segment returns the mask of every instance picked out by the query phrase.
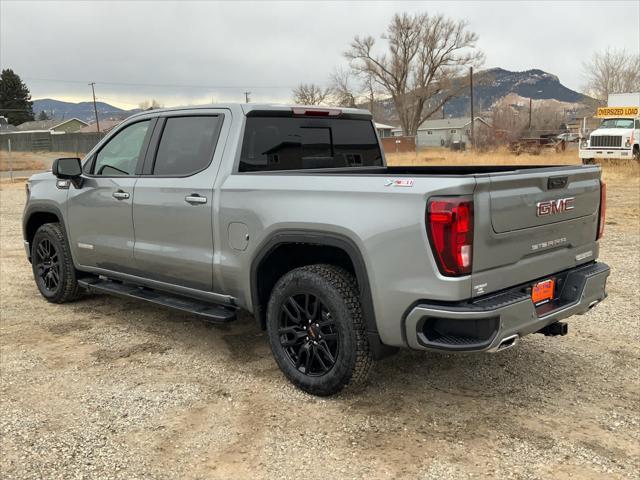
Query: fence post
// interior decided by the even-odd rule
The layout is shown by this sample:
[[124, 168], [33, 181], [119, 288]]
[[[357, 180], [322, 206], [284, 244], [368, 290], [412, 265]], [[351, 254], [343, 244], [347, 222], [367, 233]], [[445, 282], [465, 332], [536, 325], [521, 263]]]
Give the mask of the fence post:
[[10, 180], [13, 184], [13, 177], [12, 160], [12, 156], [11, 139], [8, 139], [8, 159], [10, 176]]

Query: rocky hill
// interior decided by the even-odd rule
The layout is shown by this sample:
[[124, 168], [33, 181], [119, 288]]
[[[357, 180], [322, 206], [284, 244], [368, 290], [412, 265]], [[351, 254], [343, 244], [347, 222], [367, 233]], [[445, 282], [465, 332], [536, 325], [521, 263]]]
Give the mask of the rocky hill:
[[[521, 72], [514, 72], [498, 68], [494, 68], [478, 72], [474, 76], [474, 109], [477, 113], [489, 111], [495, 105], [508, 97], [513, 98], [517, 97], [527, 99], [531, 98], [535, 101], [549, 100], [569, 105], [592, 104], [594, 100], [563, 85], [557, 76], [538, 69], [534, 69]], [[464, 88], [463, 92], [447, 102], [444, 109], [445, 117], [453, 117], [468, 116], [470, 112], [470, 97], [468, 88]], [[378, 102], [376, 116], [386, 123], [397, 124], [397, 116], [392, 99], [386, 99]]]
[[[95, 116], [93, 102], [84, 102], [74, 103], [47, 98], [33, 101], [33, 109], [34, 113], [37, 117], [41, 111], [45, 111], [50, 118], [59, 120], [73, 118], [77, 118], [86, 122], [94, 122]], [[127, 111], [103, 102], [96, 102], [99, 119], [118, 118], [124, 118], [139, 110], [131, 110]]]

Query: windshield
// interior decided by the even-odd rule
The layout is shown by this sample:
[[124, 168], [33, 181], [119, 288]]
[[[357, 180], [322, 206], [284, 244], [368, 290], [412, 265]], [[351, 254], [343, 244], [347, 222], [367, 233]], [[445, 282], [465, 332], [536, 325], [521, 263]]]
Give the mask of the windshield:
[[371, 120], [306, 117], [247, 117], [246, 122], [239, 171], [265, 171], [284, 170], [383, 166], [382, 156], [375, 131]]
[[601, 122], [600, 128], [634, 128], [634, 119], [629, 119], [613, 118], [611, 119], [606, 119]]

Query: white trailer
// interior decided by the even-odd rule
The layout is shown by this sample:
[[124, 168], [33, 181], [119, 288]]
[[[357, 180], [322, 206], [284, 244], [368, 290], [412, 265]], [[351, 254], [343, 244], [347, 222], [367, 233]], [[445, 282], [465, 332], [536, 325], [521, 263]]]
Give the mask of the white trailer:
[[591, 163], [597, 159], [634, 159], [640, 161], [640, 91], [631, 93], [610, 94], [607, 107], [598, 108], [596, 117], [603, 118], [600, 127], [589, 134], [589, 138], [581, 139], [580, 144], [579, 155], [583, 163]]

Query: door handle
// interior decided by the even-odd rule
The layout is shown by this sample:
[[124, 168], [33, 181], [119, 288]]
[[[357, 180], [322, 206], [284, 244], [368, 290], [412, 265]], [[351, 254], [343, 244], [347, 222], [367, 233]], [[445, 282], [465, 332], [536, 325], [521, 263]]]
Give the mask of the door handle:
[[198, 194], [192, 194], [185, 197], [185, 201], [190, 204], [194, 205], [199, 204], [206, 204], [207, 202], [207, 197], [201, 196]]
[[120, 200], [128, 199], [130, 198], [130, 194], [121, 190], [118, 190], [112, 194], [113, 198], [117, 198], [115, 199]]

